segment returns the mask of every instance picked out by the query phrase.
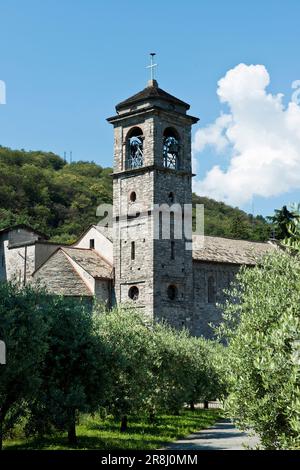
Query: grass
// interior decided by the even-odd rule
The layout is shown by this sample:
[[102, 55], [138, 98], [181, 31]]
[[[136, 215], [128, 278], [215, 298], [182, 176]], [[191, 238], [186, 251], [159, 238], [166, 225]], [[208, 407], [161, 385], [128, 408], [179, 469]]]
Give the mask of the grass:
[[[145, 450], [162, 448], [168, 443], [186, 436], [191, 433], [212, 426], [221, 416], [221, 411], [216, 409], [205, 410], [201, 409], [194, 410], [196, 411], [184, 410], [179, 416], [167, 415], [158, 416], [154, 424], [150, 424], [146, 419], [142, 420], [132, 419], [128, 425], [128, 431], [121, 434], [119, 430], [120, 424], [111, 417], [101, 420], [99, 418], [88, 416], [83, 416], [77, 428], [78, 442], [76, 449], [89, 450], [87, 449], [110, 450], [124, 449]], [[58, 434], [46, 438], [14, 439], [4, 441], [4, 450], [27, 450], [31, 449], [40, 450], [68, 450], [75, 449], [68, 445], [66, 435]]]

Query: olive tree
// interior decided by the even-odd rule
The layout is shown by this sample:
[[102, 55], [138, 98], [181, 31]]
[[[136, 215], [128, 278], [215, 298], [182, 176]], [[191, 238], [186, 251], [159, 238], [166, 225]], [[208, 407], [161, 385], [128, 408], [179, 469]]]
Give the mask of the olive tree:
[[192, 337], [187, 329], [177, 330], [165, 324], [158, 323], [154, 327], [154, 331], [155, 349], [158, 355], [158, 362], [159, 366], [155, 372], [156, 382], [154, 400], [157, 409], [161, 408], [174, 413], [178, 415], [184, 404], [189, 403], [193, 409], [195, 403], [202, 401], [206, 401], [221, 397], [224, 389], [217, 365], [216, 355], [223, 347], [218, 344], [203, 338], [198, 338]]
[[215, 400], [222, 400], [226, 395], [227, 390], [224, 369], [224, 362], [227, 352], [225, 347], [217, 342], [205, 339], [201, 337], [202, 338], [191, 338], [191, 364], [192, 378], [191, 387], [187, 390], [188, 396], [188, 401], [193, 409], [195, 403], [200, 402], [208, 403], [208, 401]]
[[219, 330], [220, 335], [228, 341], [228, 380], [230, 393], [227, 405], [230, 414], [242, 428], [251, 428], [259, 435], [262, 445], [268, 449], [287, 449], [299, 447], [300, 425], [300, 385], [299, 354], [300, 316], [300, 258], [278, 250], [276, 253], [266, 256], [253, 268], [243, 268], [237, 276], [236, 283], [229, 294], [224, 313], [224, 321]]
[[153, 369], [153, 374], [154, 378], [151, 399], [154, 412], [158, 410], [164, 410], [178, 415], [182, 407], [188, 400], [189, 396], [189, 392], [193, 386], [194, 380], [192, 367], [193, 349], [190, 336], [186, 329], [176, 330], [163, 323], [156, 323], [154, 326], [154, 332], [155, 350], [158, 357], [158, 361]]
[[35, 397], [36, 392], [41, 384], [41, 369], [48, 348], [47, 339], [47, 325], [46, 318], [53, 313], [48, 297], [42, 292], [28, 287], [20, 288], [15, 284], [1, 282], [0, 287], [0, 337], [6, 347], [6, 365], [0, 365], [0, 450], [2, 446], [3, 435], [8, 432], [27, 411], [27, 403]]
[[132, 308], [126, 307], [116, 308], [109, 312], [98, 307], [94, 314], [98, 314], [98, 329], [100, 340], [106, 352], [105, 364], [109, 372], [109, 379], [105, 393], [105, 405], [112, 414], [121, 421], [121, 431], [125, 432], [127, 428], [128, 417], [142, 412], [146, 409], [153, 382], [153, 369], [157, 356], [153, 339], [153, 330], [151, 325], [142, 314]]
[[41, 370], [41, 377], [42, 381], [35, 400], [30, 407], [30, 416], [27, 426], [27, 433], [48, 434], [52, 428], [56, 430], [67, 431], [69, 444], [75, 446], [77, 442], [76, 429], [76, 419], [79, 412], [93, 412], [97, 410], [101, 403], [106, 380], [110, 372], [104, 362], [105, 355], [98, 333], [96, 324], [90, 308], [78, 299], [71, 299], [60, 297], [52, 298], [53, 311], [48, 320], [49, 325], [47, 338], [48, 348]]

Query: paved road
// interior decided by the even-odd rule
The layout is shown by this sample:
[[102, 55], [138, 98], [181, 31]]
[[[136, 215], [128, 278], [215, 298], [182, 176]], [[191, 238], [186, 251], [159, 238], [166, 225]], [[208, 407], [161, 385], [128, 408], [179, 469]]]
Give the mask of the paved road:
[[189, 436], [188, 437], [177, 441], [169, 445], [166, 449], [175, 450], [246, 450], [245, 445], [251, 448], [255, 448], [259, 441], [256, 437], [251, 437], [246, 433], [239, 430], [228, 420], [224, 420], [217, 423], [212, 427], [208, 429], [202, 430]]

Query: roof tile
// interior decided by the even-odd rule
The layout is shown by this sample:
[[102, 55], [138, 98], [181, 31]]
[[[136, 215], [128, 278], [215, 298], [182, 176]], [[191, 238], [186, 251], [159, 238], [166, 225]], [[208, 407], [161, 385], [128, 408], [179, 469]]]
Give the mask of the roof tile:
[[230, 239], [218, 237], [206, 236], [205, 237], [193, 236], [193, 260], [198, 261], [209, 262], [224, 263], [254, 265], [260, 257], [270, 252], [276, 248], [276, 246], [270, 243], [266, 243], [250, 241]]

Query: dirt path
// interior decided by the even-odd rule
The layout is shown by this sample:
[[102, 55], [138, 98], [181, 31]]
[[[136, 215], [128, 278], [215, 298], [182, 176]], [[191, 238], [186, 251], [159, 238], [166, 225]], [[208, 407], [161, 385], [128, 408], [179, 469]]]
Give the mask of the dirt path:
[[253, 448], [259, 443], [258, 437], [249, 436], [248, 434], [237, 429], [233, 423], [229, 420], [224, 420], [217, 423], [210, 428], [198, 432], [191, 435], [186, 438], [177, 441], [169, 445], [166, 449], [175, 450], [246, 450], [246, 446]]

